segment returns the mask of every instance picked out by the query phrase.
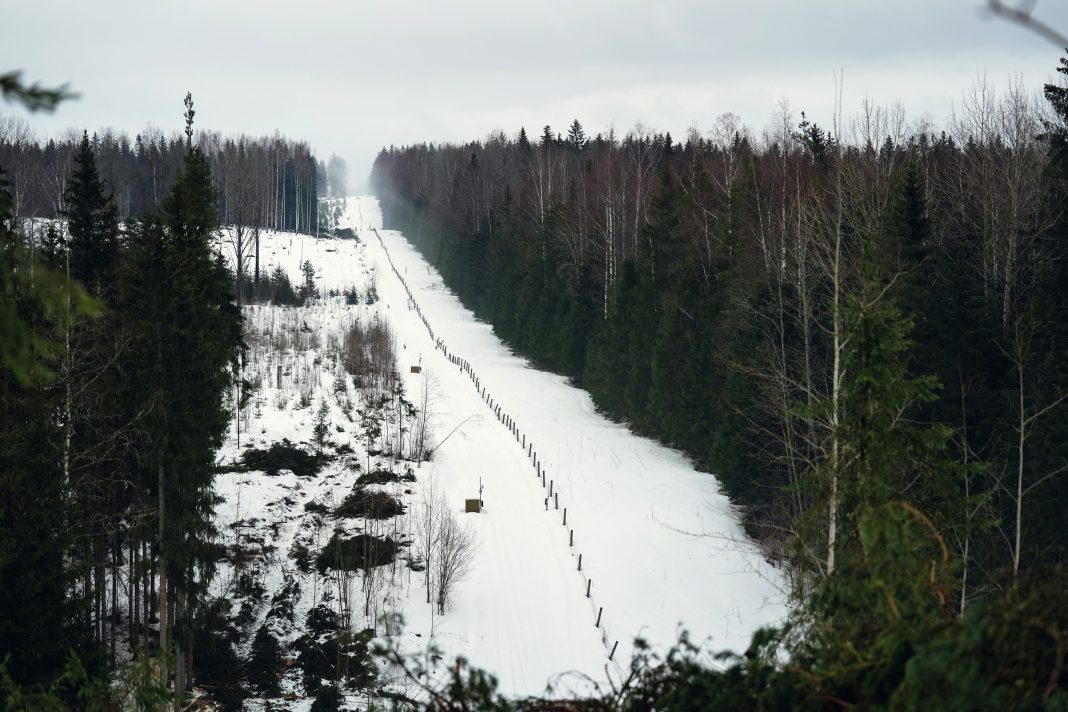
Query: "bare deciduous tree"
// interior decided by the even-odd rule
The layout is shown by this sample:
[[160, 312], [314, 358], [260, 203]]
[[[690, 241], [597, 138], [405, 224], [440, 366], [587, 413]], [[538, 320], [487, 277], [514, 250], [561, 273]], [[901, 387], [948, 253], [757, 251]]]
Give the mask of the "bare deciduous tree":
[[440, 391], [437, 378], [430, 372], [423, 371], [421, 385], [419, 393], [418, 411], [412, 428], [411, 439], [411, 456], [417, 462], [421, 462], [427, 459], [432, 446], [433, 426], [436, 415], [435, 406], [440, 397]]
[[424, 484], [421, 502], [414, 508], [414, 536], [416, 553], [423, 561], [427, 603], [431, 602], [432, 579], [434, 558], [436, 554], [440, 532], [442, 515], [447, 507], [431, 473]]
[[443, 616], [457, 586], [470, 572], [473, 557], [477, 549], [477, 541], [475, 531], [468, 525], [461, 522], [442, 499], [445, 506], [440, 522], [435, 563], [436, 593], [437, 612]]

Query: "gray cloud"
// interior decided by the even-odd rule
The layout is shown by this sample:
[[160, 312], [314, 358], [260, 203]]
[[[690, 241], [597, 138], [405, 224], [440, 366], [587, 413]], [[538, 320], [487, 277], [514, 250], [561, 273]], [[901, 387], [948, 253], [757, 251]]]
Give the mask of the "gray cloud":
[[[228, 132], [281, 133], [309, 140], [322, 157], [336, 151], [349, 161], [354, 185], [361, 183], [381, 145], [479, 138], [496, 127], [513, 133], [522, 125], [535, 135], [546, 122], [561, 131], [576, 116], [593, 133], [612, 125], [624, 131], [638, 122], [681, 137], [690, 125], [709, 129], [718, 114], [731, 110], [759, 130], [784, 96], [820, 123], [829, 124], [834, 92], [833, 72], [845, 69], [845, 111], [853, 111], [865, 95], [883, 105], [901, 99], [912, 117], [927, 114], [941, 123], [966, 86], [982, 71], [1000, 85], [1014, 72], [1037, 91], [1054, 74], [1060, 51], [1014, 26], [984, 17], [981, 0], [686, 1], [661, 2], [550, 0], [540, 2], [308, 0], [304, 2], [195, 0], [157, 2], [24, 0], [4, 10], [1, 69], [17, 68], [46, 83], [70, 82], [83, 98], [63, 105], [55, 115], [30, 117], [38, 133], [53, 134], [68, 126], [111, 127], [137, 132], [149, 122], [167, 131], [179, 129], [185, 90], [195, 93], [199, 125]], [[1037, 11], [1048, 23], [1068, 31], [1068, 3], [1042, 0]]]

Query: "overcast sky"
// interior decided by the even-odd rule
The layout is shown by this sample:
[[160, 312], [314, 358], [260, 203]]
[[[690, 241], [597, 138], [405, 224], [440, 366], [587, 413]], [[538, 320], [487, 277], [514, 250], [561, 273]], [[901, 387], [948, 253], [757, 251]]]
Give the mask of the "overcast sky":
[[[911, 121], [925, 114], [941, 126], [967, 87], [983, 72], [1000, 87], [1016, 72], [1036, 91], [1053, 76], [1061, 52], [1043, 39], [982, 12], [983, 0], [663, 0], [659, 2], [551, 0], [536, 2], [501, 0], [165, 0], [5, 0], [0, 15], [0, 71], [23, 69], [25, 78], [51, 84], [69, 82], [82, 98], [62, 104], [55, 114], [28, 116], [39, 135], [54, 135], [66, 128], [110, 126], [135, 133], [150, 123], [169, 133], [181, 128], [184, 93], [193, 91], [200, 127], [255, 134], [278, 132], [309, 141], [322, 159], [335, 152], [349, 161], [351, 185], [361, 186], [380, 147], [415, 142], [478, 139], [497, 127], [512, 135], [521, 125], [536, 136], [545, 123], [562, 132], [577, 117], [591, 135], [612, 126], [622, 133], [638, 124], [682, 138], [690, 126], [709, 130], [718, 115], [731, 110], [759, 134], [783, 96], [818, 123], [831, 125], [835, 71], [844, 70], [844, 112], [853, 113], [866, 95], [880, 105], [902, 100]], [[1035, 16], [1068, 32], [1068, 1], [1040, 0]], [[0, 113], [22, 113], [0, 103]]]

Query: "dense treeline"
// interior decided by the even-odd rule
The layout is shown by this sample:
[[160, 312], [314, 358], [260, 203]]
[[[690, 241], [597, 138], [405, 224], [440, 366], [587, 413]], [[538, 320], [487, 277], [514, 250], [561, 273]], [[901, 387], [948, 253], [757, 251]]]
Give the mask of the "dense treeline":
[[[645, 130], [589, 137], [576, 120], [565, 137], [545, 127], [539, 139], [499, 134], [465, 145], [418, 145], [381, 151], [371, 175], [387, 220], [434, 260], [461, 299], [521, 353], [587, 388], [602, 411], [689, 453], [698, 465], [715, 473], [771, 556], [783, 560], [802, 599], [817, 588], [857, 543], [858, 512], [878, 502], [907, 501], [929, 519], [953, 557], [951, 594], [956, 611], [999, 591], [1020, 571], [1064, 564], [1068, 423], [1068, 225], [1065, 221], [1068, 104], [1062, 87], [1045, 87], [1051, 107], [1018, 84], [1001, 94], [979, 81], [945, 131], [907, 129], [903, 111], [864, 105], [862, 115], [830, 131], [783, 107], [759, 139], [727, 114], [707, 136], [692, 131], [683, 143]], [[853, 400], [872, 383], [854, 380], [875, 357], [858, 353], [857, 316], [876, 309], [893, 308], [882, 338], [902, 340], [875, 380], [896, 378], [898, 411], [882, 423]], [[879, 495], [863, 498], [874, 471], [856, 466], [887, 439], [907, 448], [880, 465]], [[845, 449], [852, 433], [879, 425], [883, 433], [857, 451]]]
[[[271, 137], [224, 136], [216, 132], [197, 132], [197, 146], [209, 160], [221, 223], [276, 230], [314, 231], [317, 218], [317, 199], [324, 171], [306, 143], [275, 135]], [[106, 128], [90, 136], [99, 171], [113, 197], [120, 221], [159, 208], [185, 158], [185, 139], [178, 133], [167, 136], [153, 126], [132, 137]], [[65, 210], [64, 186], [73, 164], [81, 137], [73, 128], [59, 138], [39, 139], [25, 121], [16, 117], [0, 117], [0, 163], [8, 173], [12, 195], [12, 210], [15, 217], [57, 217]], [[344, 179], [344, 162], [329, 175], [335, 183]]]
[[[217, 657], [228, 642], [217, 640], [202, 621], [211, 614], [206, 589], [222, 551], [213, 542], [215, 454], [228, 422], [226, 400], [241, 350], [241, 315], [235, 301], [233, 279], [214, 243], [220, 218], [209, 153], [192, 139], [192, 103], [188, 96], [185, 140], [169, 149], [177, 155], [173, 176], [159, 186], [159, 200], [120, 228], [118, 203], [98, 164], [100, 145], [84, 134], [74, 149], [70, 173], [63, 177], [62, 221], [51, 223], [33, 258], [15, 212], [11, 181], [0, 182], [0, 236], [4, 258], [3, 313], [10, 308], [15, 326], [26, 327], [27, 348], [16, 351], [0, 372], [0, 656], [0, 700], [14, 693], [9, 681], [28, 687], [53, 680], [67, 667], [102, 676], [133, 653], [160, 658], [165, 683], [171, 668], [178, 702], [191, 682], [194, 650]], [[74, 708], [89, 704], [82, 698], [70, 697]], [[82, 662], [65, 663], [72, 650]], [[82, 695], [74, 679], [69, 695]]]

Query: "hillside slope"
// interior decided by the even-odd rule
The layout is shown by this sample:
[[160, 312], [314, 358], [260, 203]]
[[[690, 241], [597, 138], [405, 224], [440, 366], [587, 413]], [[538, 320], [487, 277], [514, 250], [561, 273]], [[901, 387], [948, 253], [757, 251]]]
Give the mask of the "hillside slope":
[[[354, 630], [375, 626], [377, 615], [396, 612], [407, 620], [397, 644], [409, 651], [423, 650], [431, 639], [447, 656], [460, 655], [498, 675], [504, 692], [539, 694], [556, 673], [581, 672], [558, 680], [558, 693], [583, 689], [626, 667], [636, 635], [660, 647], [671, 646], [682, 628], [714, 649], [744, 650], [754, 629], [783, 615], [779, 578], [745, 537], [714, 478], [694, 471], [682, 456], [597, 415], [587, 394], [515, 357], [445, 289], [438, 275], [398, 233], [381, 230], [381, 215], [374, 197], [349, 198], [340, 225], [354, 228], [358, 241], [273, 233], [262, 237], [261, 258], [267, 272], [280, 264], [295, 281], [305, 260], [315, 267], [315, 284], [322, 293], [375, 290], [379, 300], [348, 305], [344, 296], [327, 296], [307, 307], [246, 306], [250, 347], [245, 379], [258, 386], [242, 411], [240, 448], [235, 425], [219, 459], [233, 464], [248, 445], [263, 449], [285, 438], [312, 451], [317, 418], [332, 442], [325, 452], [342, 452], [317, 475], [301, 477], [285, 469], [273, 476], [253, 469], [219, 475], [217, 519], [234, 550], [248, 550], [240, 571], [228, 566], [217, 581], [217, 592], [236, 595], [235, 614], [244, 606], [245, 656], [250, 655], [252, 634], [265, 625], [281, 643], [284, 656], [306, 631], [308, 611], [320, 604], [349, 613]], [[368, 439], [359, 388], [341, 365], [344, 337], [352, 322], [377, 322], [392, 329], [406, 399], [430, 415], [432, 460], [419, 464], [396, 461], [386, 453], [411, 447], [411, 423], [387, 421], [375, 445]], [[446, 616], [435, 616], [409, 548], [420, 497], [430, 483], [444, 493], [453, 512], [474, 530], [479, 544]], [[335, 527], [389, 537], [403, 544], [394, 565], [346, 576], [300, 564], [301, 553], [322, 551]], [[328, 516], [368, 471], [409, 469], [414, 477], [373, 487], [404, 503], [405, 513], [387, 520], [337, 519]], [[283, 675], [282, 694], [304, 697], [295, 666]], [[464, 499], [478, 498], [482, 486], [483, 512], [463, 515]]]

